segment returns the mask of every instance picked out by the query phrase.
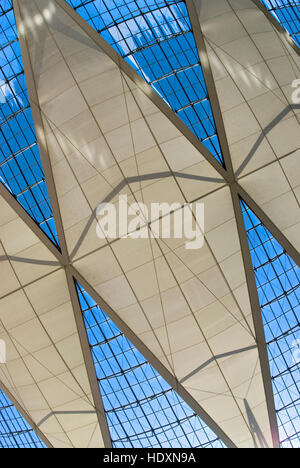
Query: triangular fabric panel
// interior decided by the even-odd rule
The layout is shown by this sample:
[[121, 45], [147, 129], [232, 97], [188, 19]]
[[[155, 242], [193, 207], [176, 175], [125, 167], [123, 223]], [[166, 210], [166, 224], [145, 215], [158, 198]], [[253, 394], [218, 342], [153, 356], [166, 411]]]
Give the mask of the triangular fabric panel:
[[54, 447], [102, 447], [103, 443], [90, 389], [66, 279], [65, 272], [47, 249], [0, 196], [0, 341], [6, 345], [6, 362], [0, 365], [0, 380], [44, 434]]
[[300, 6], [298, 0], [260, 0], [263, 4], [274, 16], [288, 32], [297, 45], [300, 47]]
[[93, 0], [88, 3], [82, 0], [67, 0], [72, 7], [101, 34], [104, 39], [116, 49], [118, 53], [128, 61], [143, 77], [193, 132], [222, 165], [224, 165], [213, 114], [198, 52], [185, 2], [181, 0], [162, 0], [141, 1], [125, 0], [109, 2]]
[[0, 195], [0, 294], [0, 298], [4, 297], [35, 281], [41, 277], [46, 276], [60, 268], [60, 264], [54, 256], [25, 223]]
[[22, 206], [39, 225], [57, 247], [58, 240], [41, 161], [28, 95], [14, 15], [12, 0], [6, 0], [1, 7], [0, 14], [0, 181], [17, 199]]
[[267, 344], [269, 357], [281, 444], [283, 448], [299, 448], [300, 430], [300, 403], [299, 399], [300, 385], [299, 347], [300, 343], [300, 270], [276, 240], [246, 204], [241, 202], [256, 280]]
[[46, 448], [45, 444], [41, 440], [5, 394], [0, 389], [0, 448]]
[[236, 176], [242, 186], [296, 248], [300, 249], [300, 212], [299, 203], [300, 199], [299, 182], [300, 163], [299, 150], [300, 144], [299, 103], [296, 97], [300, 65], [300, 57], [285, 38], [251, 0], [230, 1], [224, 0], [195, 0], [201, 25], [209, 51], [209, 56], [218, 94], [232, 160]]
[[78, 283], [77, 289], [91, 349], [111, 435], [112, 443], [114, 448], [226, 448], [222, 442], [201, 420], [164, 380], [119, 329], [99, 307]]
[[[30, 53], [44, 125], [67, 245], [74, 266], [134, 334], [149, 350], [152, 356], [172, 374], [236, 445], [248, 447], [257, 444], [251, 429], [253, 419], [268, 444], [272, 444], [269, 420], [245, 275], [230, 189], [220, 175], [109, 56], [98, 43], [110, 50], [100, 37], [92, 41], [79, 24], [81, 20], [64, 2], [38, 0], [18, 2], [23, 21], [21, 25]], [[100, 203], [111, 201], [116, 207], [119, 194], [129, 203], [143, 201], [148, 209], [153, 202], [180, 203], [177, 212], [182, 214], [185, 203], [199, 199], [206, 204], [206, 241], [202, 249], [187, 251], [184, 239], [162, 239], [150, 238], [157, 228], [155, 222], [143, 229], [149, 230], [149, 239], [132, 239], [125, 236], [110, 244], [107, 238], [102, 239], [96, 212]], [[172, 219], [174, 215], [170, 206], [164, 217]], [[39, 18], [38, 25], [32, 26], [31, 17]]]

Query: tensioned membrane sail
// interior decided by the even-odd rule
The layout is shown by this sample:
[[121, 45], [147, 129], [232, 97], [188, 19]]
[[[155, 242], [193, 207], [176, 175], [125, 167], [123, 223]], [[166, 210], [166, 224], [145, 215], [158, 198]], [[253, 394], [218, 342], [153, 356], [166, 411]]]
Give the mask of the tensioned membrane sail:
[[0, 250], [1, 268], [0, 295], [1, 299], [0, 318], [0, 338], [6, 345], [6, 363], [0, 365], [0, 381], [30, 417], [52, 445], [59, 448], [84, 447], [102, 447], [103, 442], [98, 423], [77, 330], [65, 273], [60, 263], [2, 197], [0, 197]]
[[299, 78], [300, 62], [299, 55], [270, 22], [260, 9], [255, 6], [251, 0], [242, 0], [238, 2], [223, 0], [195, 0], [200, 23], [206, 42], [223, 118], [235, 176], [242, 186], [282, 232], [299, 251], [300, 245], [299, 228], [300, 230], [299, 159], [300, 136], [299, 125], [300, 105], [293, 102], [293, 83]]
[[71, 6], [110, 44], [136, 69], [151, 86], [169, 105], [223, 166], [224, 163], [211, 103], [205, 79], [186, 4], [181, 0], [151, 0], [146, 2], [138, 0], [115, 0], [111, 2], [92, 0], [88, 2], [80, 0], [68, 0]]

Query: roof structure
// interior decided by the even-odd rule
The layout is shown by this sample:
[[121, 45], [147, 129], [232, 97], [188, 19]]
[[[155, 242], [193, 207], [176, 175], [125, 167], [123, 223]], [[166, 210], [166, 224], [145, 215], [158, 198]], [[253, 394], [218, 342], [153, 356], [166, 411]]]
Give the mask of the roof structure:
[[292, 38], [299, 47], [300, 45], [300, 6], [298, 0], [260, 0], [264, 5], [273, 15], [287, 31]]
[[1, 3], [0, 12], [1, 23], [0, 27], [1, 41], [1, 70], [0, 79], [1, 91], [0, 130], [1, 152], [0, 179], [25, 209], [47, 234], [54, 244], [58, 243], [55, 226], [39, 150], [37, 142], [35, 128], [32, 121], [32, 114], [29, 100], [16, 27], [13, 8], [11, 0], [5, 0]]
[[[1, 433], [0, 444], [0, 448], [45, 448], [46, 446], [42, 439], [43, 435], [39, 433], [38, 429], [34, 424], [32, 420], [27, 416], [30, 422], [28, 423], [22, 414], [17, 410], [18, 403], [13, 404], [7, 396], [8, 392], [6, 388], [6, 395], [1, 389], [0, 394], [0, 429]], [[49, 441], [44, 441], [49, 445]]]
[[[1, 402], [8, 407], [16, 406], [25, 431], [36, 430], [32, 443], [56, 447], [299, 447], [299, 362], [293, 362], [293, 347], [299, 332], [299, 298], [300, 160], [299, 104], [293, 102], [291, 85], [299, 78], [299, 48], [268, 10], [256, 0], [136, 1], [114, 1], [110, 8], [103, 2], [68, 0], [10, 0], [0, 11], [2, 54], [6, 63], [3, 73], [10, 104], [5, 104], [1, 126], [0, 199], [0, 339], [6, 343], [7, 359], [0, 367]], [[148, 222], [141, 216], [148, 239], [121, 236], [113, 240], [97, 236], [99, 203], [117, 204], [120, 195], [129, 203], [178, 203], [181, 214], [188, 203], [205, 203], [205, 245], [199, 250], [186, 250], [184, 239], [164, 239], [156, 237], [157, 222]], [[299, 16], [296, 21], [283, 24], [295, 39]], [[36, 198], [34, 187], [42, 186], [43, 199]], [[170, 208], [163, 219], [172, 219], [176, 215]], [[290, 5], [283, 17], [298, 10]], [[15, 430], [10, 423], [5, 435]], [[5, 441], [0, 424], [0, 442]]]

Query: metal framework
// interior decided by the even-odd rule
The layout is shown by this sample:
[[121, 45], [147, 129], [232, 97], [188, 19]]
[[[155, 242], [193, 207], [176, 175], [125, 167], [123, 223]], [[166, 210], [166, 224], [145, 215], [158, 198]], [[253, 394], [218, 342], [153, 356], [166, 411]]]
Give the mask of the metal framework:
[[74, 0], [67, 1], [110, 45], [136, 69], [151, 86], [194, 133], [224, 167], [224, 162], [220, 146], [213, 114], [198, 52], [185, 2], [177, 0], [153, 0], [147, 3], [136, 0], [106, 2]]
[[300, 4], [299, 0], [260, 0], [266, 7], [274, 16], [288, 32], [298, 46], [300, 46]]
[[6, 0], [1, 4], [0, 17], [0, 91], [5, 100], [0, 109], [0, 180], [48, 236], [57, 247], [58, 240], [46, 183], [41, 161], [39, 147], [37, 141], [28, 94], [22, 58], [16, 27], [14, 12], [11, 0]]
[[102, 395], [99, 388], [96, 371], [90, 350], [90, 344], [88, 340], [88, 334], [87, 334], [80, 304], [78, 300], [78, 293], [75, 281], [72, 275], [72, 270], [68, 266], [66, 269], [66, 273], [70, 295], [75, 316], [77, 327], [85, 362], [86, 367], [92, 392], [98, 419], [104, 441], [105, 447], [108, 448], [112, 446], [111, 439], [109, 431], [107, 418], [106, 418], [104, 409]]
[[299, 448], [300, 422], [300, 401], [299, 396], [300, 374], [300, 363], [295, 354], [300, 338], [300, 269], [254, 213], [249, 208], [244, 201], [241, 201], [244, 220], [247, 233], [260, 304], [267, 344], [279, 431], [281, 445], [285, 448]]
[[[278, 428], [275, 409], [274, 397], [272, 387], [270, 369], [264, 330], [254, 273], [252, 266], [250, 253], [240, 205], [240, 195], [236, 186], [232, 186], [231, 191], [239, 235], [247, 283], [248, 288], [257, 343], [263, 379], [269, 418], [272, 434], [274, 448], [279, 448], [280, 445]], [[253, 433], [254, 445], [257, 446], [266, 447], [266, 445], [260, 434], [255, 431], [254, 427]]]
[[43, 442], [30, 426], [14, 405], [0, 388], [0, 448], [46, 448], [46, 446]]
[[92, 353], [112, 440], [113, 448], [160, 448], [164, 447], [183, 448], [226, 448], [222, 442], [176, 393], [158, 373], [83, 288], [77, 282], [76, 286]]

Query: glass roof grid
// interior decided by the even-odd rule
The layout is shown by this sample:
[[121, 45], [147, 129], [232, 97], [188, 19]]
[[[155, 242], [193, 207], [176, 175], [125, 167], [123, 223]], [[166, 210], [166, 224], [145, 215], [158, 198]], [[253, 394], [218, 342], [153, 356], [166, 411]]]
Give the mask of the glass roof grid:
[[288, 32], [300, 48], [300, 0], [260, 0], [266, 7], [275, 17]]
[[32, 429], [3, 392], [0, 389], [0, 448], [47, 448], [44, 444]]
[[109, 42], [142, 76], [194, 133], [224, 167], [224, 163], [217, 134], [216, 128], [198, 52], [185, 2], [178, 0], [152, 0], [148, 2], [140, 0], [67, 0], [69, 4]]
[[44, 231], [56, 246], [58, 246], [58, 240], [39, 152], [30, 105], [15, 21], [11, 0], [5, 0], [1, 2], [0, 17], [0, 180], [19, 202], [28, 213]]
[[202, 447], [225, 448], [223, 443], [216, 436], [187, 405], [145, 359], [118, 328], [81, 287], [77, 283], [77, 289], [89, 340], [113, 444], [117, 448], [165, 447], [166, 448], [175, 447], [191, 448]]
[[245, 203], [241, 202], [242, 208], [255, 275], [263, 319], [268, 351], [279, 430], [282, 447], [300, 448], [300, 399], [299, 395], [300, 385], [300, 270], [276, 240]]

